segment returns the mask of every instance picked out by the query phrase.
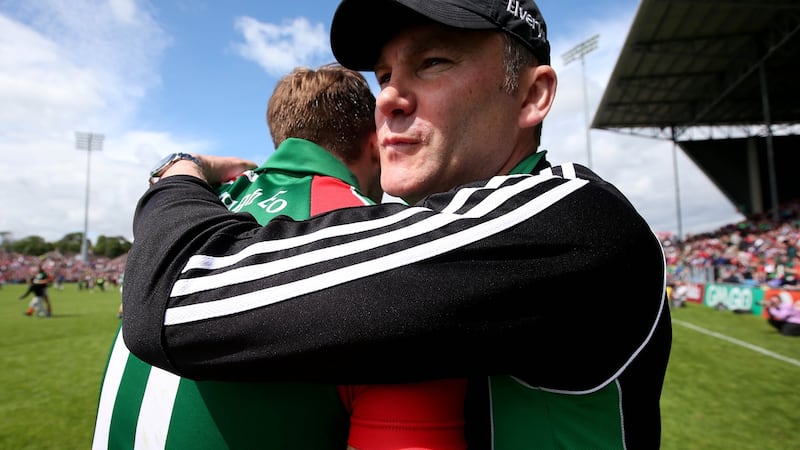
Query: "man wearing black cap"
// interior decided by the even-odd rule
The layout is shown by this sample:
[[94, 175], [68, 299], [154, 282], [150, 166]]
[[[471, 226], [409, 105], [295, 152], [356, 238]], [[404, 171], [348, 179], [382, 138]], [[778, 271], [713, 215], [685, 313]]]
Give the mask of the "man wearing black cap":
[[[477, 449], [554, 448], [658, 448], [660, 444], [660, 396], [671, 344], [670, 317], [665, 291], [665, 264], [659, 240], [621, 192], [585, 167], [575, 164], [550, 165], [539, 146], [541, 125], [555, 97], [556, 76], [550, 65], [546, 26], [538, 7], [531, 0], [343, 0], [334, 17], [330, 36], [335, 57], [348, 68], [374, 71], [381, 88], [375, 101], [383, 190], [414, 205], [388, 204], [330, 212], [302, 222], [276, 219], [262, 229], [250, 218], [228, 214], [207, 185], [242, 162], [235, 158], [207, 158], [212, 167], [176, 162], [139, 202], [134, 223], [135, 240], [125, 277], [137, 286], [124, 301], [134, 309], [125, 324], [125, 337], [134, 354], [166, 370], [201, 379], [308, 379], [350, 383], [408, 381], [469, 375], [471, 382], [466, 407], [467, 443]], [[596, 288], [618, 277], [625, 272], [629, 286], [610, 303], [598, 300]]]

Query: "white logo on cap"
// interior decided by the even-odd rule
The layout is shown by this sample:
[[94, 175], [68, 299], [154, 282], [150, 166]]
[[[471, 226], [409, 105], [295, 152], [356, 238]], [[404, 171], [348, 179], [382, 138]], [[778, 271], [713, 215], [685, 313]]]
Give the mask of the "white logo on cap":
[[530, 26], [537, 38], [542, 39], [542, 25], [536, 20], [532, 14], [520, 6], [519, 1], [513, 0], [508, 0], [506, 10], [514, 16], [520, 19]]

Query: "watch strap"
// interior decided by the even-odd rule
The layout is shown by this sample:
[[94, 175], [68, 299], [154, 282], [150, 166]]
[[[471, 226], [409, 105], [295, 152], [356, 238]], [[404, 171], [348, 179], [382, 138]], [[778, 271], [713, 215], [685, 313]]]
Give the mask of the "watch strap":
[[149, 180], [149, 184], [152, 185], [158, 181], [163, 174], [167, 170], [178, 161], [187, 160], [193, 162], [202, 168], [202, 164], [201, 160], [188, 153], [179, 152], [171, 154], [164, 158], [158, 166], [151, 171]]

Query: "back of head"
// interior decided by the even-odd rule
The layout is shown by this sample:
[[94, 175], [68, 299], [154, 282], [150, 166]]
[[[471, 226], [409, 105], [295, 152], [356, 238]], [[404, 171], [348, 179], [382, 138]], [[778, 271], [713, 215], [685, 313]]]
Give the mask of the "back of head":
[[316, 70], [301, 67], [297, 68], [279, 80], [269, 101], [267, 112], [267, 122], [275, 147], [288, 138], [300, 138], [314, 142], [339, 157], [346, 162], [356, 157], [360, 151], [360, 143], [375, 131], [375, 98], [364, 76], [357, 71], [351, 70], [334, 63], [321, 66]]

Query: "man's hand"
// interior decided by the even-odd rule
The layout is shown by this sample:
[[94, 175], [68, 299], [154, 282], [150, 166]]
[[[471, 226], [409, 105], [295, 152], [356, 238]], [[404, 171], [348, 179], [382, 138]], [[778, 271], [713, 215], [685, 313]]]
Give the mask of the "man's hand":
[[229, 156], [197, 155], [192, 155], [202, 162], [202, 168], [193, 162], [186, 160], [178, 161], [167, 169], [160, 178], [164, 178], [175, 175], [190, 175], [204, 180], [213, 186], [236, 177], [246, 170], [258, 167], [254, 162], [237, 157]]
[[227, 157], [208, 155], [200, 155], [199, 158], [202, 162], [203, 166], [203, 174], [206, 180], [212, 185], [218, 184], [227, 181], [236, 177], [246, 170], [254, 169], [259, 166], [251, 161], [236, 157]]
[[779, 306], [780, 302], [781, 302], [780, 298], [776, 296], [773, 296], [763, 301], [763, 305], [768, 308], [773, 308]]

